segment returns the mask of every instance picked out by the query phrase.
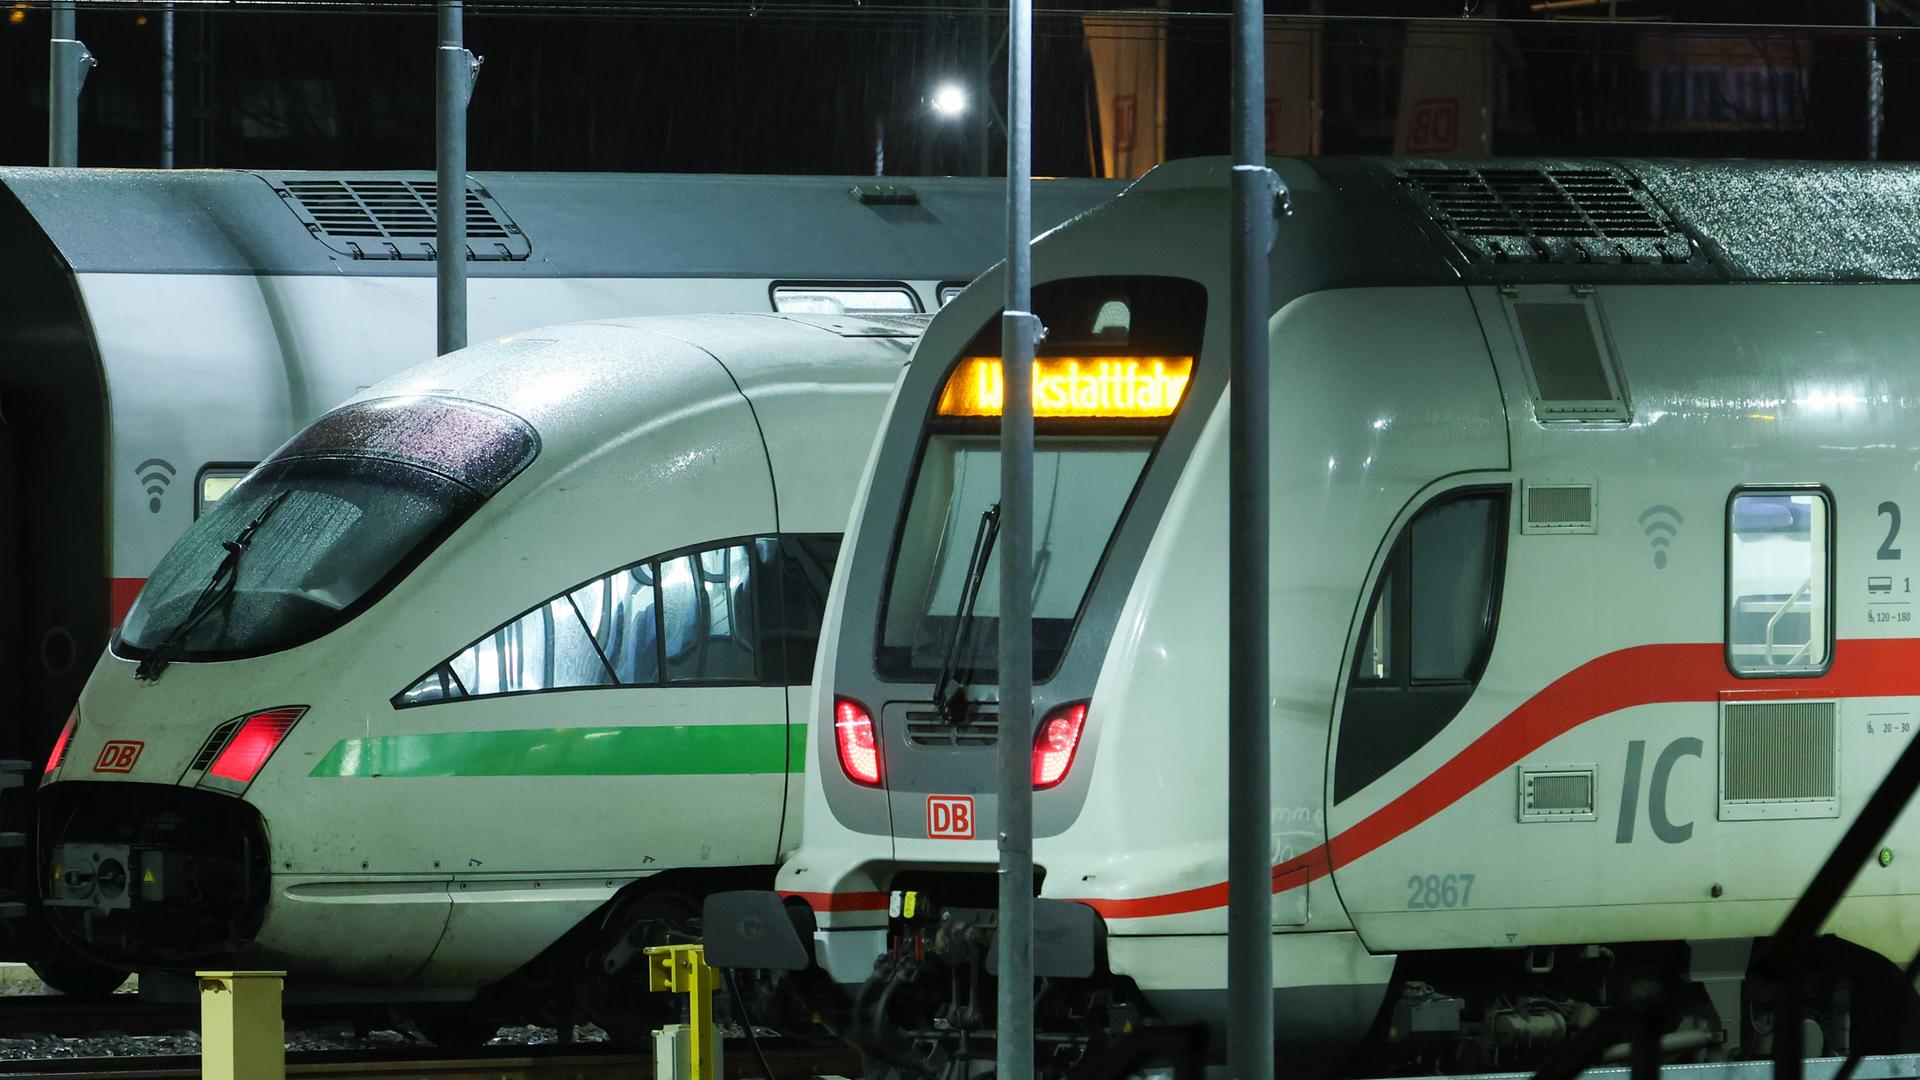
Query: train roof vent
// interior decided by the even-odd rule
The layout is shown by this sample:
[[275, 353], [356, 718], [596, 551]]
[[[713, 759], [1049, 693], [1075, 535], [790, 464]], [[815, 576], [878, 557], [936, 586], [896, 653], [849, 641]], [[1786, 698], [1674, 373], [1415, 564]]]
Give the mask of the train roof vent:
[[[404, 260], [432, 260], [435, 256], [437, 181], [388, 177], [296, 178], [268, 178], [291, 210], [315, 237], [337, 252], [353, 259]], [[530, 241], [485, 188], [469, 180], [467, 195], [467, 246], [470, 258], [485, 261], [518, 261], [530, 257]]]
[[1521, 167], [1493, 168], [1455, 167], [1408, 167], [1400, 174], [1417, 201], [1462, 250], [1477, 261], [1500, 263], [1687, 263], [1697, 256], [1694, 246], [1669, 215], [1639, 185], [1612, 167]]

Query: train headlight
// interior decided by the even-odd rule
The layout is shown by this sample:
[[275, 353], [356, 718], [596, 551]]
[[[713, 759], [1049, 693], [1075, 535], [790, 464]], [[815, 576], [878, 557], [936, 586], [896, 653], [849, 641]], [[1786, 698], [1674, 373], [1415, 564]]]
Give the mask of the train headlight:
[[879, 786], [881, 782], [881, 763], [876, 731], [871, 714], [865, 706], [850, 698], [836, 696], [834, 704], [834, 722], [836, 745], [840, 762], [846, 775], [855, 782], [867, 786]]
[[299, 719], [308, 709], [304, 706], [286, 706], [254, 713], [241, 718], [206, 769], [202, 782], [202, 786], [213, 786], [238, 793], [250, 784]]
[[1035, 790], [1052, 787], [1060, 782], [1069, 771], [1082, 735], [1089, 704], [1083, 701], [1059, 706], [1048, 713], [1040, 725], [1034, 744], [1032, 762], [1032, 779]]

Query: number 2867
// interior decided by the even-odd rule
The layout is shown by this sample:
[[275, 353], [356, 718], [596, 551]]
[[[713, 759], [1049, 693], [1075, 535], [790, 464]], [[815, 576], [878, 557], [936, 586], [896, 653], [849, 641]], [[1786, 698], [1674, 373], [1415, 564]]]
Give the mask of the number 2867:
[[1410, 891], [1407, 907], [1415, 910], [1449, 909], [1469, 906], [1472, 888], [1475, 880], [1475, 874], [1430, 874], [1410, 876], [1407, 886]]

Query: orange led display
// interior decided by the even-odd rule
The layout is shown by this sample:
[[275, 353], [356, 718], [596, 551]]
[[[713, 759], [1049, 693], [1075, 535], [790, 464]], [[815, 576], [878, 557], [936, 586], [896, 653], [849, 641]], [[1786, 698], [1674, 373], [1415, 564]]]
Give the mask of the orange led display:
[[[1191, 377], [1192, 357], [1044, 357], [1033, 362], [1033, 408], [1035, 417], [1144, 418], [1169, 416], [1177, 409]], [[1004, 398], [1002, 364], [998, 357], [968, 357], [957, 366], [943, 390], [938, 405], [939, 416], [1000, 416]]]

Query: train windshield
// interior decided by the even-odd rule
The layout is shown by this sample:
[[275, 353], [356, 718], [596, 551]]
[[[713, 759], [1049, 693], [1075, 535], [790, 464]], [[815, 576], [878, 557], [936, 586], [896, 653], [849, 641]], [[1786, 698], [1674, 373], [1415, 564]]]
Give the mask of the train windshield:
[[[1047, 346], [1035, 360], [1031, 378], [1035, 416], [1033, 557], [1034, 673], [1038, 680], [1050, 678], [1064, 655], [1101, 565], [1161, 438], [1176, 415], [1192, 376], [1205, 302], [1199, 285], [1170, 279], [1090, 278], [1036, 288], [1036, 305], [1049, 329]], [[996, 319], [981, 332], [949, 370], [933, 407], [899, 529], [880, 626], [876, 665], [881, 678], [919, 681], [939, 678], [950, 657], [962, 682], [990, 681], [997, 671], [1000, 565], [996, 511], [1000, 496], [999, 416], [1004, 386]]]
[[144, 660], [157, 651], [170, 660], [229, 659], [278, 651], [317, 638], [371, 604], [493, 492], [528, 463], [538, 447], [531, 429], [514, 417], [473, 403], [424, 398], [374, 402], [345, 408], [315, 423], [264, 463], [196, 523], [159, 563], [120, 630], [115, 652]]

